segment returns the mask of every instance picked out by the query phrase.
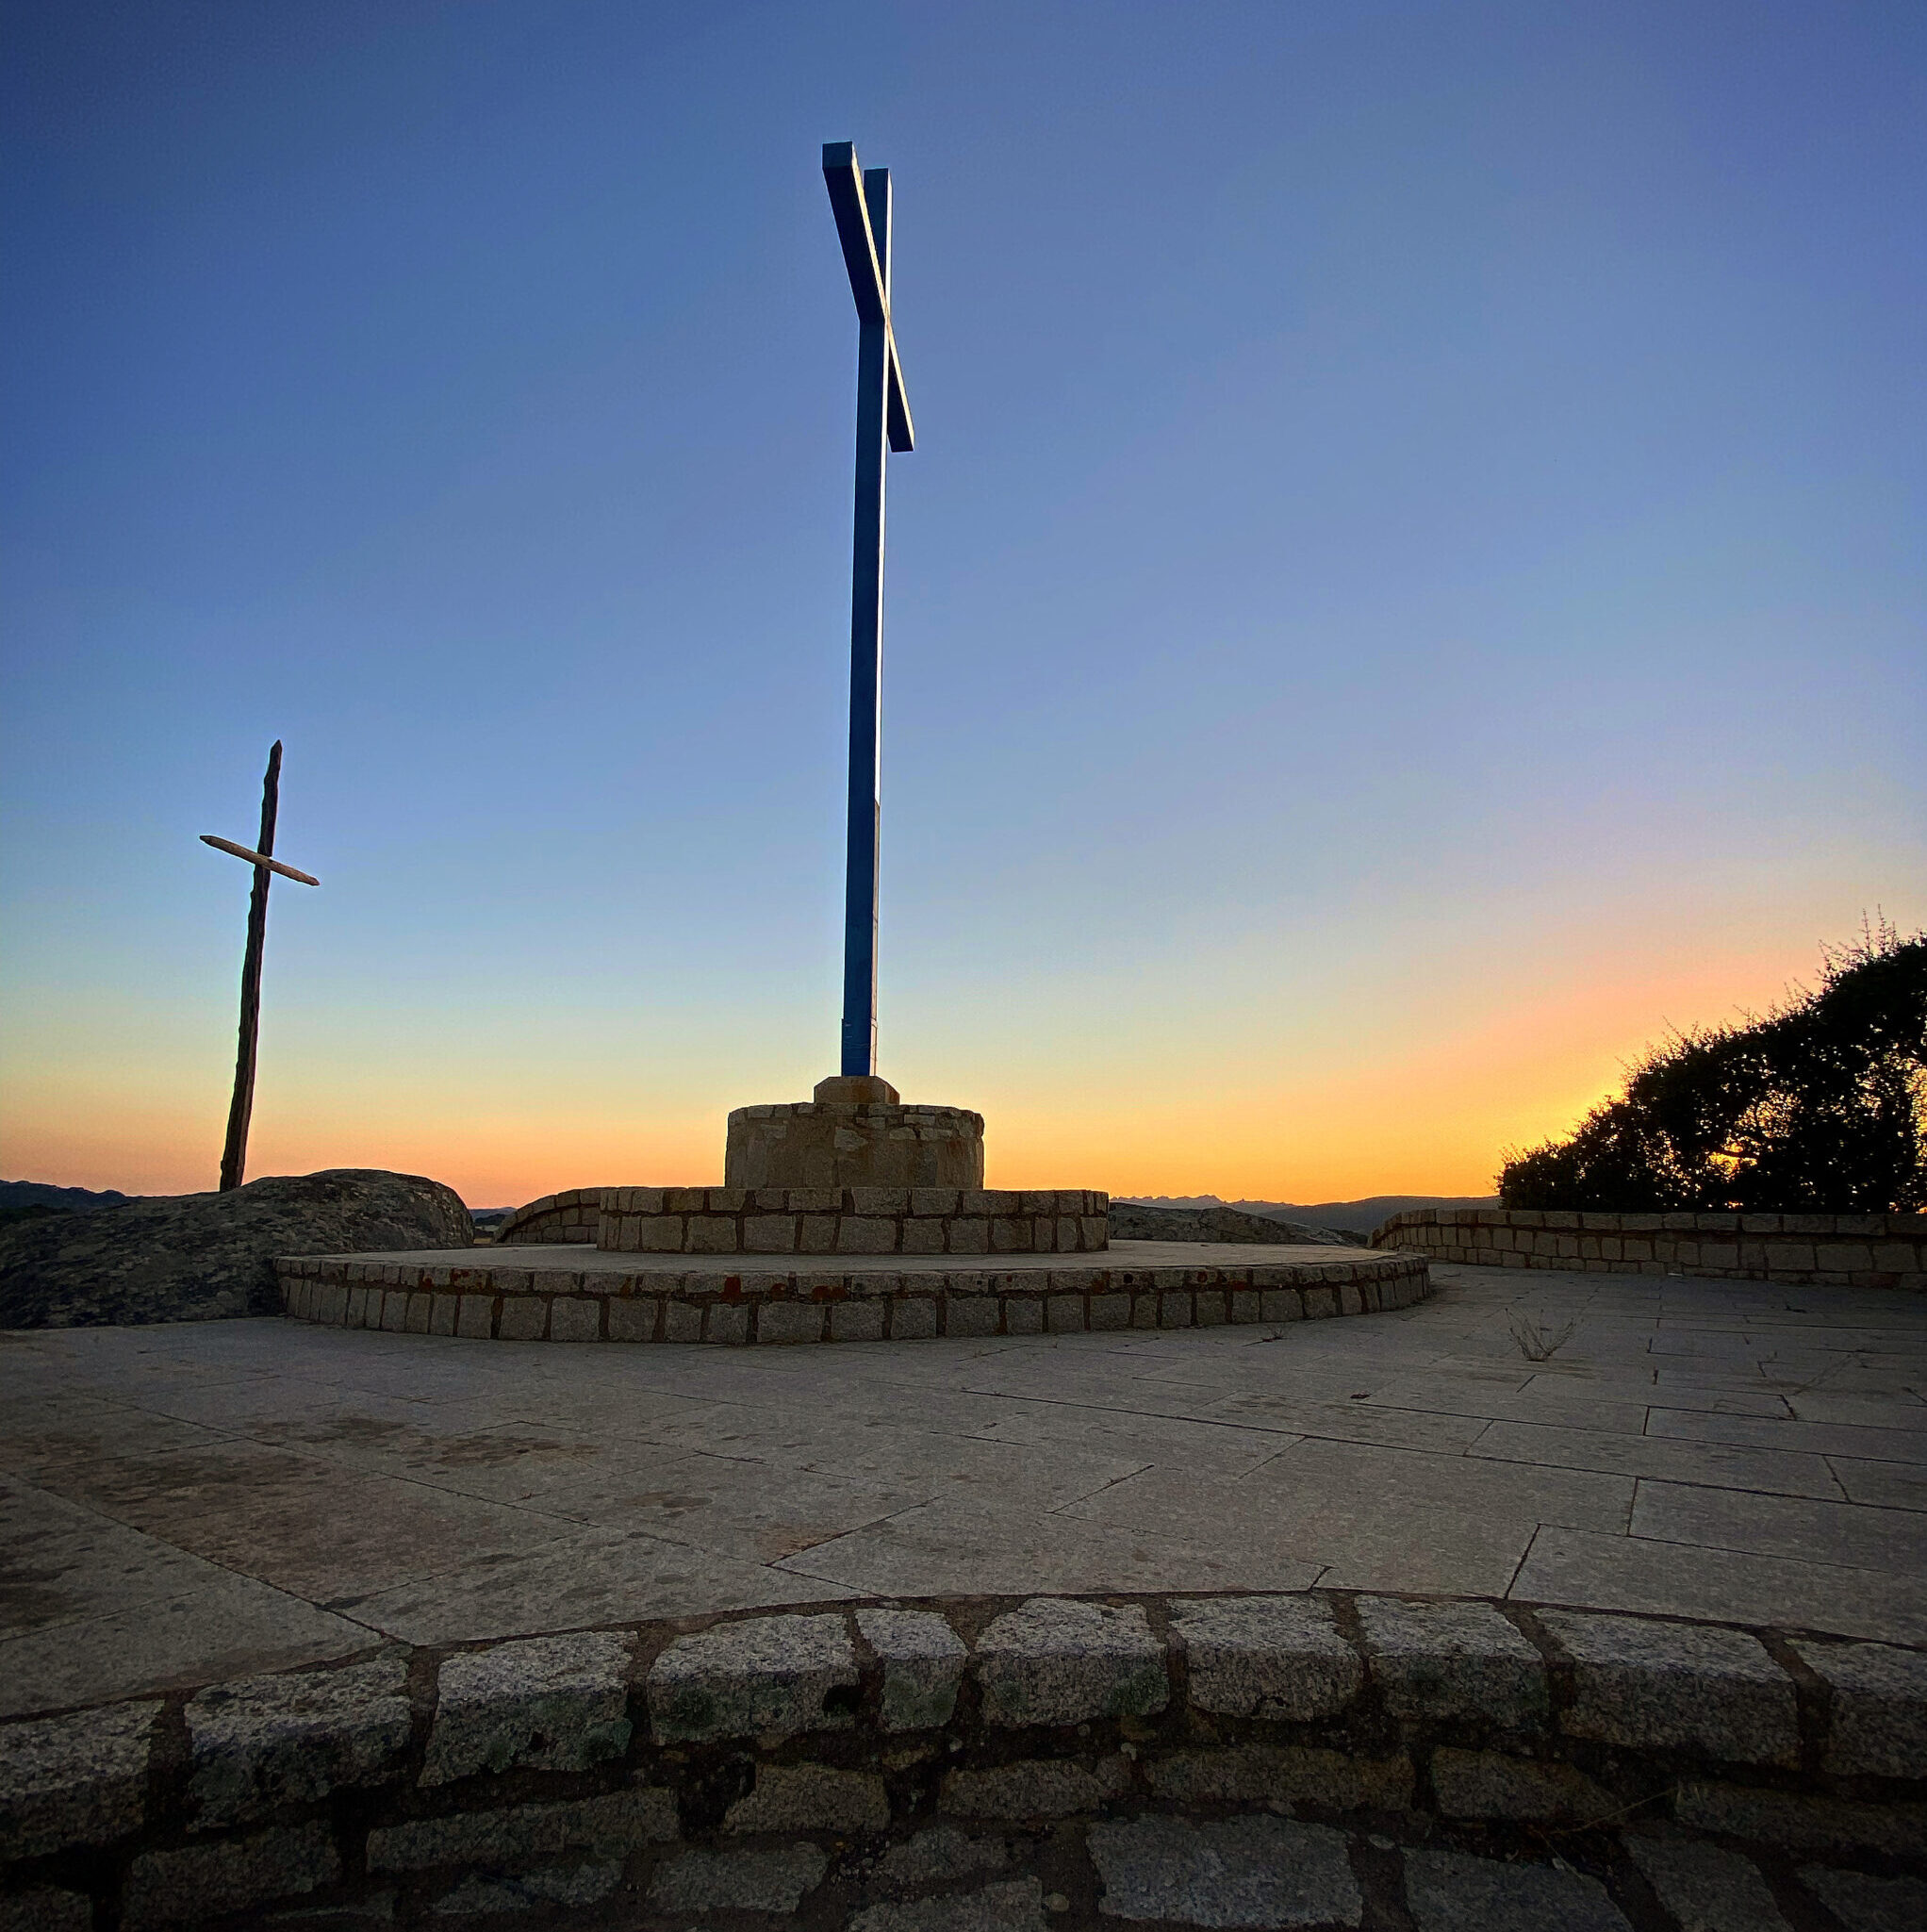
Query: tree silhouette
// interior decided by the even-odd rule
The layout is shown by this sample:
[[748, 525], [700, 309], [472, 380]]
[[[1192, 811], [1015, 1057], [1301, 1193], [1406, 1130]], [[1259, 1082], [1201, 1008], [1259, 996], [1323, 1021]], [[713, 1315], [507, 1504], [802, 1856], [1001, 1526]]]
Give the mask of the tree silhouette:
[[1622, 1096], [1592, 1109], [1571, 1137], [1507, 1157], [1496, 1185], [1507, 1208], [1621, 1211], [1918, 1212], [1927, 1206], [1927, 932], [1902, 939], [1884, 919], [1866, 926], [1857, 943], [1823, 949], [1820, 985], [1760, 1017], [1746, 1015], [1742, 1024], [1677, 1033], [1633, 1066]]

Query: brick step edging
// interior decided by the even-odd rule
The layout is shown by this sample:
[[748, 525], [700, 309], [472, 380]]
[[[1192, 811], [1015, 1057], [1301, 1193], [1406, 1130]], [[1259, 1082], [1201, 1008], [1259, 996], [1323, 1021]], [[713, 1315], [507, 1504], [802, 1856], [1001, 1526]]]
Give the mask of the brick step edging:
[[780, 1256], [673, 1273], [554, 1267], [547, 1251], [532, 1251], [524, 1267], [510, 1249], [499, 1260], [441, 1263], [332, 1257], [283, 1257], [274, 1264], [286, 1315], [323, 1325], [481, 1339], [636, 1343], [705, 1343], [733, 1346], [1006, 1336], [1278, 1324], [1408, 1308], [1432, 1294], [1426, 1262], [1394, 1252], [1327, 1263], [1117, 1268], [1087, 1263], [1074, 1270], [948, 1268], [880, 1272], [789, 1267]]
[[554, 1895], [658, 1887], [680, 1861], [772, 1842], [816, 1847], [815, 1879], [942, 1820], [967, 1830], [1258, 1807], [1410, 1835], [1572, 1833], [1653, 1819], [1757, 1844], [1818, 1848], [1927, 1869], [1927, 1656], [1919, 1649], [1781, 1630], [1494, 1602], [1309, 1593], [892, 1600], [611, 1627], [436, 1650], [381, 1646], [358, 1659], [0, 1726], [0, 1886], [144, 1927], [296, 1904], [393, 1900], [403, 1923], [440, 1923], [469, 1887], [530, 1874]]

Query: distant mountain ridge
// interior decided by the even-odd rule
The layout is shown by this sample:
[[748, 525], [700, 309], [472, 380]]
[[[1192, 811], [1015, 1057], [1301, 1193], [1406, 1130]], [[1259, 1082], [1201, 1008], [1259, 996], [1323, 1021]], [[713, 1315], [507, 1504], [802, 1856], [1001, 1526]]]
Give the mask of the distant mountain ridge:
[[1151, 1207], [1183, 1210], [1229, 1209], [1243, 1214], [1338, 1230], [1366, 1236], [1394, 1214], [1424, 1208], [1497, 1206], [1498, 1197], [1377, 1196], [1356, 1200], [1301, 1204], [1249, 1199], [1227, 1200], [1213, 1195], [1188, 1197], [1112, 1197], [1116, 1199]]
[[79, 1212], [119, 1205], [134, 1197], [114, 1190], [97, 1191], [30, 1181], [0, 1181], [0, 1210], [42, 1207]]

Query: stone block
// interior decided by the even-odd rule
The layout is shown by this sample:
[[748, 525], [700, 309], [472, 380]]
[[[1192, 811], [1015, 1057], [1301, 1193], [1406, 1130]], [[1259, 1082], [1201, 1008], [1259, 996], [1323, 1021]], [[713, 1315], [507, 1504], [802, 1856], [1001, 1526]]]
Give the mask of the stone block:
[[544, 1335], [548, 1315], [548, 1304], [545, 1299], [532, 1296], [503, 1296], [497, 1336], [505, 1340], [540, 1340]]
[[1705, 1781], [1687, 1781], [1674, 1796], [1674, 1817], [1688, 1829], [1771, 1846], [1879, 1852], [1915, 1858], [1927, 1856], [1927, 1805], [1868, 1803]]
[[1305, 1311], [1302, 1296], [1295, 1288], [1263, 1289], [1260, 1298], [1261, 1318], [1266, 1324], [1294, 1321], [1304, 1318]]
[[370, 1831], [366, 1861], [371, 1872], [401, 1872], [475, 1863], [497, 1871], [582, 1853], [602, 1858], [619, 1858], [649, 1845], [674, 1841], [680, 1836], [675, 1794], [663, 1788], [641, 1788], [568, 1802], [521, 1806], [412, 1821]]
[[909, 1219], [901, 1224], [900, 1250], [906, 1254], [939, 1255], [946, 1251], [947, 1222], [939, 1219]]
[[996, 1216], [990, 1221], [990, 1247], [993, 1252], [1034, 1252], [1034, 1241], [1031, 1228], [1028, 1219], [1015, 1216]]
[[712, 1345], [733, 1346], [747, 1345], [749, 1338], [749, 1308], [747, 1303], [713, 1301], [706, 1306], [703, 1338]]
[[655, 1736], [667, 1742], [849, 1727], [857, 1705], [857, 1660], [842, 1617], [833, 1613], [755, 1618], [677, 1638], [661, 1653], [648, 1675], [647, 1693]]
[[1799, 1874], [1805, 1886], [1849, 1932], [1915, 1932], [1927, 1924], [1927, 1880], [1912, 1875], [1885, 1875], [1808, 1866]]
[[406, 1694], [404, 1660], [393, 1656], [336, 1670], [258, 1676], [206, 1688], [185, 1707], [191, 1759], [189, 1794], [199, 1828], [250, 1822], [288, 1804], [314, 1803], [338, 1788], [364, 1787], [400, 1777], [410, 1738], [411, 1713]]
[[937, 1333], [937, 1302], [931, 1297], [912, 1297], [894, 1302], [890, 1309], [890, 1335], [893, 1340], [916, 1339], [933, 1339]]
[[1154, 1816], [1094, 1824], [1087, 1832], [1087, 1845], [1103, 1888], [1099, 1907], [1106, 1918], [1206, 1926], [1283, 1927], [1359, 1924], [1364, 1905], [1342, 1833], [1325, 1826], [1260, 1814], [1196, 1824], [1179, 1818]]
[[813, 1844], [802, 1842], [778, 1849], [720, 1852], [691, 1850], [655, 1869], [647, 1900], [657, 1912], [715, 1911], [752, 1912], [794, 1916], [806, 1894], [819, 1885], [829, 1866], [825, 1853]]
[[318, 1823], [292, 1828], [272, 1830], [239, 1841], [145, 1853], [134, 1858], [124, 1891], [122, 1924], [131, 1930], [172, 1924], [198, 1924], [226, 1914], [258, 1907], [275, 1900], [302, 1895], [337, 1881], [342, 1869], [327, 1826]]
[[1373, 1675], [1390, 1712], [1404, 1718], [1480, 1720], [1510, 1727], [1543, 1724], [1549, 1708], [1546, 1671], [1538, 1650], [1496, 1610], [1485, 1604], [1408, 1603], [1391, 1598], [1362, 1598], [1358, 1605]]
[[1557, 1760], [1526, 1759], [1496, 1752], [1477, 1752], [1441, 1746], [1432, 1753], [1431, 1776], [1441, 1813], [1449, 1817], [1590, 1825], [1612, 1817], [1623, 1809], [1620, 1800], [1573, 1767]]
[[1666, 1909], [1688, 1932], [1790, 1932], [1759, 1869], [1742, 1856], [1698, 1841], [1655, 1836], [1646, 1831], [1627, 1831], [1622, 1841]]
[[655, 1340], [661, 1303], [653, 1296], [617, 1297], [608, 1304], [609, 1336], [615, 1342], [650, 1342]]
[[143, 1702], [112, 1706], [65, 1716], [0, 1726], [0, 1858], [13, 1860], [41, 1856], [69, 1846], [106, 1845], [142, 1824], [148, 1762], [158, 1703]]
[[998, 1333], [999, 1305], [994, 1298], [951, 1295], [946, 1298], [944, 1324], [946, 1335], [954, 1338], [981, 1338]]
[[1175, 1329], [1193, 1326], [1192, 1293], [1187, 1289], [1161, 1291], [1158, 1298], [1159, 1312], [1158, 1319], [1161, 1329]]
[[1357, 1654], [1337, 1628], [1330, 1608], [1320, 1598], [1276, 1595], [1172, 1602], [1170, 1612], [1174, 1646], [1181, 1648], [1188, 1664], [1188, 1701], [1194, 1709], [1228, 1716], [1300, 1721], [1329, 1715], [1351, 1702], [1362, 1686], [1365, 1671]]
[[459, 1297], [459, 1309], [454, 1332], [461, 1337], [474, 1339], [489, 1339], [493, 1331], [494, 1301], [491, 1296], [465, 1295]]
[[407, 1331], [408, 1306], [410, 1297], [405, 1291], [390, 1290], [386, 1292], [383, 1298], [379, 1325], [383, 1331], [399, 1333]]
[[1162, 1649], [1139, 1606], [1118, 1608], [1067, 1599], [1037, 1597], [994, 1620], [978, 1641], [976, 1665], [986, 1721], [996, 1725], [1075, 1724], [1097, 1718], [1147, 1715], [1166, 1707], [1169, 1687]]
[[1114, 1331], [1128, 1329], [1130, 1321], [1131, 1298], [1128, 1294], [1116, 1293], [1110, 1294], [1096, 1293], [1090, 1297], [1090, 1327], [1093, 1330]]
[[1927, 1777], [1927, 1658], [1918, 1652], [1877, 1643], [1810, 1642], [1796, 1643], [1794, 1650], [1831, 1688], [1831, 1706], [1824, 1757], [1826, 1770], [1838, 1775], [1869, 1775], [1917, 1779]]
[[914, 1903], [882, 1903], [864, 1908], [848, 1921], [848, 1932], [1046, 1932], [1050, 1923], [1045, 1915], [1045, 1897], [1040, 1879], [1030, 1876], [984, 1886], [975, 1891], [951, 1893]]
[[[508, 1876], [470, 1874], [455, 1888], [436, 1901], [430, 1909], [437, 1916], [459, 1917], [472, 1924], [477, 1917], [493, 1920], [507, 1913], [558, 1907], [581, 1909], [604, 1900], [622, 1881], [623, 1868], [619, 1860], [597, 1864], [573, 1864]], [[321, 1923], [331, 1926], [336, 1915], [328, 1913]]]
[[1741, 1632], [1606, 1615], [1547, 1610], [1540, 1618], [1573, 1660], [1575, 1702], [1559, 1720], [1568, 1733], [1641, 1748], [1683, 1748], [1738, 1761], [1791, 1766], [1799, 1761], [1796, 1708], [1792, 1682], [1755, 1638]]
[[[970, 1878], [1009, 1869], [1009, 1855], [1003, 1840], [996, 1836], [973, 1837], [946, 1825], [924, 1828], [908, 1841], [891, 1847], [877, 1864], [877, 1879], [885, 1888], [896, 1892], [915, 1892], [939, 1885], [954, 1885]], [[996, 1932], [1001, 1922], [993, 1922], [987, 1932]], [[851, 1932], [865, 1922], [853, 1920]]]
[[0, 1899], [0, 1932], [91, 1932], [93, 1924], [93, 1904], [88, 1895], [48, 1886], [35, 1886]]
[[710, 1214], [691, 1214], [685, 1222], [684, 1251], [691, 1253], [730, 1253], [739, 1251], [738, 1225], [734, 1217]]
[[1311, 1803], [1332, 1810], [1403, 1809], [1410, 1807], [1414, 1786], [1413, 1767], [1403, 1753], [1373, 1758], [1322, 1747], [1251, 1743], [1177, 1752], [1149, 1763], [1148, 1774], [1155, 1794], [1179, 1804]]
[[948, 1723], [954, 1712], [966, 1655], [964, 1646], [941, 1614], [879, 1608], [859, 1610], [855, 1614], [858, 1629], [882, 1664], [881, 1724], [886, 1732], [935, 1728]]
[[454, 1335], [460, 1297], [451, 1294], [437, 1294], [432, 1299], [430, 1333], [446, 1337]]
[[830, 1311], [830, 1334], [833, 1341], [871, 1341], [882, 1339], [885, 1310], [881, 1302], [845, 1302], [832, 1304]]
[[628, 1641], [610, 1632], [585, 1632], [498, 1643], [486, 1651], [450, 1656], [439, 1667], [437, 1705], [420, 1782], [429, 1787], [484, 1772], [494, 1774], [522, 1768], [572, 1772], [623, 1755], [632, 1730], [625, 1709], [632, 1654]]
[[700, 1305], [670, 1299], [665, 1303], [664, 1340], [673, 1343], [692, 1343], [701, 1340], [703, 1311]]
[[902, 1187], [853, 1186], [848, 1190], [848, 1211], [854, 1215], [899, 1218], [911, 1213], [911, 1191]]
[[952, 1771], [943, 1779], [940, 1808], [954, 1816], [1015, 1821], [1069, 1816], [1091, 1811], [1125, 1794], [1129, 1781], [1123, 1760], [1112, 1756], [1090, 1767], [1067, 1759], [1022, 1760], [992, 1769]]
[[1306, 1319], [1326, 1318], [1338, 1315], [1339, 1308], [1335, 1291], [1329, 1286], [1313, 1285], [1305, 1287], [1301, 1292]]
[[1561, 1932], [1631, 1932], [1628, 1923], [1597, 1879], [1564, 1865], [1557, 1867], [1507, 1863], [1453, 1853], [1411, 1850], [1405, 1854], [1407, 1902], [1418, 1932], [1543, 1932], [1555, 1926]]
[[898, 1223], [893, 1219], [862, 1217], [846, 1215], [839, 1222], [835, 1252], [846, 1254], [871, 1254], [895, 1252], [897, 1248]]
[[601, 1339], [602, 1303], [601, 1298], [579, 1297], [557, 1297], [551, 1306], [551, 1339], [559, 1342], [593, 1342]]
[[797, 1243], [798, 1221], [795, 1215], [784, 1214], [763, 1214], [747, 1216], [744, 1221], [743, 1243], [745, 1251], [755, 1253], [787, 1253], [793, 1251]]
[[1004, 1332], [1009, 1335], [1029, 1335], [1042, 1333], [1044, 1313], [1041, 1297], [1022, 1296], [1003, 1296]]
[[810, 1302], [785, 1301], [766, 1301], [757, 1310], [756, 1339], [759, 1344], [798, 1344], [820, 1342], [823, 1338], [826, 1312], [823, 1305]]
[[666, 1214], [642, 1218], [634, 1224], [634, 1242], [624, 1239], [623, 1248], [640, 1252], [681, 1252], [684, 1250], [686, 1236], [685, 1216]]
[[920, 1187], [910, 1190], [910, 1213], [917, 1216], [949, 1217], [958, 1214], [961, 1190], [953, 1188]]
[[1229, 1293], [1229, 1319], [1234, 1324], [1256, 1324], [1261, 1320], [1261, 1294], [1259, 1290], [1234, 1288]]
[[429, 1292], [414, 1292], [407, 1296], [405, 1327], [407, 1332], [424, 1334], [429, 1333], [435, 1296]]
[[750, 1792], [728, 1808], [723, 1829], [733, 1834], [821, 1831], [858, 1835], [881, 1833], [890, 1825], [890, 1804], [881, 1775], [812, 1764], [786, 1765], [761, 1765]]
[[1053, 1294], [1046, 1300], [1046, 1323], [1049, 1333], [1083, 1332], [1086, 1327], [1084, 1298], [1079, 1294]]
[[947, 1251], [954, 1254], [985, 1255], [989, 1250], [989, 1222], [981, 1217], [959, 1218], [948, 1222], [947, 1230]]

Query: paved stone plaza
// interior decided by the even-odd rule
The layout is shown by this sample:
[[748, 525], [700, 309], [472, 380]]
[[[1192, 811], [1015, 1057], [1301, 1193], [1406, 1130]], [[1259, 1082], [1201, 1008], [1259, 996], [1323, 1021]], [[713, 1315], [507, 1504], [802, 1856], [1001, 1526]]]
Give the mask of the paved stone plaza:
[[[1355, 1320], [1237, 1329], [788, 1349], [573, 1348], [324, 1329], [277, 1319], [8, 1334], [0, 1341], [0, 1468], [5, 1470], [0, 1714], [24, 1713], [356, 1653], [380, 1637], [436, 1645], [606, 1623], [877, 1596], [1307, 1588], [1458, 1594], [1721, 1619], [1917, 1643], [1927, 1642], [1927, 1307], [1893, 1294], [1440, 1267], [1432, 1302]], [[1509, 1329], [1513, 1316], [1576, 1329], [1548, 1362], [1528, 1363]]]

